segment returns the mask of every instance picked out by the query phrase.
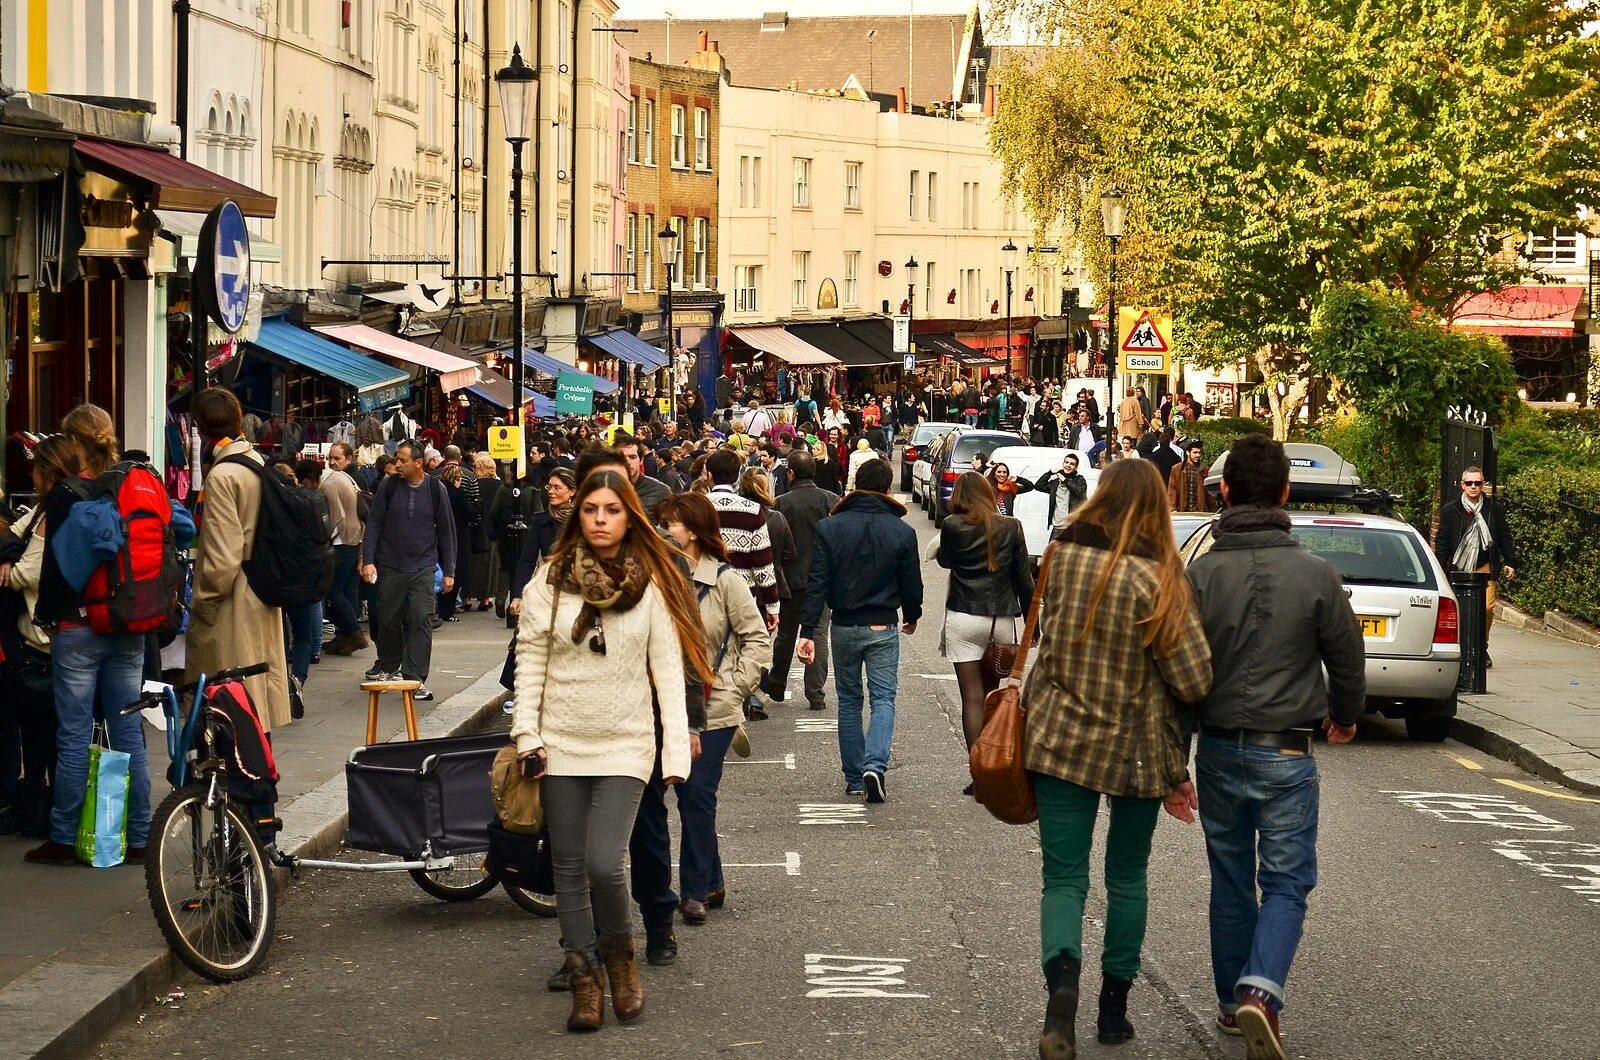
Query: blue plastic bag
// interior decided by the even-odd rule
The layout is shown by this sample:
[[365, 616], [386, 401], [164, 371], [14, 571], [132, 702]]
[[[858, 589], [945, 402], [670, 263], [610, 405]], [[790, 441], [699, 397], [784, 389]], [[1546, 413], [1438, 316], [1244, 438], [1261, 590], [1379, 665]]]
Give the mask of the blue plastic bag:
[[87, 784], [74, 848], [80, 861], [97, 868], [113, 867], [122, 864], [126, 855], [126, 831], [128, 807], [130, 755], [96, 745], [90, 746]]
[[443, 592], [443, 579], [442, 566], [436, 564], [434, 582], [434, 591], [435, 595]]

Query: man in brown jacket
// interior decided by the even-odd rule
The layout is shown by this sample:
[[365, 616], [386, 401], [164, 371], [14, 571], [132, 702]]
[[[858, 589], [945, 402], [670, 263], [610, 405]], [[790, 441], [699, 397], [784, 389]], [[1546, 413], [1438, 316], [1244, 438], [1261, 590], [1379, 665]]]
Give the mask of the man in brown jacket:
[[1117, 422], [1117, 436], [1138, 439], [1144, 432], [1146, 418], [1135, 387], [1130, 387], [1117, 408], [1116, 416]]
[[1209, 473], [1209, 466], [1203, 464], [1203, 443], [1196, 439], [1189, 441], [1185, 447], [1185, 459], [1170, 470], [1167, 483], [1169, 501], [1174, 512], [1190, 512], [1209, 513], [1215, 510], [1212, 498], [1206, 493], [1205, 480]]
[[186, 641], [186, 681], [226, 668], [268, 663], [270, 671], [243, 681], [266, 730], [283, 727], [291, 721], [282, 610], [265, 604], [252, 592], [241, 564], [252, 555], [263, 486], [257, 473], [222, 460], [237, 455], [265, 464], [250, 442], [242, 438], [242, 410], [236, 397], [228, 390], [211, 387], [194, 397], [191, 413], [213, 461], [204, 479], [196, 549], [190, 617]]
[[323, 652], [332, 655], [351, 655], [370, 646], [370, 642], [360, 626], [358, 567], [364, 524], [360, 512], [360, 488], [348, 472], [354, 461], [354, 450], [346, 442], [334, 442], [329, 451], [329, 470], [322, 478], [319, 488], [326, 498], [334, 528], [335, 574], [328, 598], [330, 616], [335, 628], [335, 637], [323, 646]]

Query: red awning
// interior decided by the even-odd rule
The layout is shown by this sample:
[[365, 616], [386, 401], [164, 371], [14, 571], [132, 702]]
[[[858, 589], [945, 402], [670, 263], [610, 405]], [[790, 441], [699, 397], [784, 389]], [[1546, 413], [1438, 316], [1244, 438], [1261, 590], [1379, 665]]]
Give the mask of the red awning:
[[232, 199], [246, 216], [272, 218], [276, 212], [276, 199], [156, 148], [148, 148], [79, 137], [74, 146], [90, 162], [91, 168], [128, 180], [150, 185], [152, 189], [151, 208], [206, 213], [224, 200]]
[[1453, 328], [1510, 336], [1549, 337], [1568, 337], [1575, 333], [1575, 316], [1585, 289], [1578, 286], [1515, 286], [1492, 292], [1485, 292], [1467, 296], [1458, 303], [1450, 323]]

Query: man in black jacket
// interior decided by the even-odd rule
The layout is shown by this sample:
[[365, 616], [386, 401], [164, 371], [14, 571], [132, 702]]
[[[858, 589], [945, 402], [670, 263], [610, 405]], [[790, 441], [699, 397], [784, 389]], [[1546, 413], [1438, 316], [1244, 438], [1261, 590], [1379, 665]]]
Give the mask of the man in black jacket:
[[1280, 444], [1258, 434], [1235, 441], [1225, 466], [1221, 493], [1226, 503], [1213, 548], [1190, 565], [1189, 574], [1211, 651], [1214, 675], [1211, 691], [1198, 707], [1197, 796], [1188, 781], [1164, 801], [1169, 814], [1191, 823], [1199, 807], [1211, 868], [1210, 931], [1219, 1027], [1246, 1035], [1252, 1057], [1285, 1057], [1277, 1029], [1287, 978], [1303, 930], [1307, 895], [1315, 885], [1319, 790], [1312, 735], [1319, 723], [1333, 744], [1352, 741], [1365, 698], [1365, 660], [1362, 634], [1337, 569], [1297, 544], [1282, 506], [1289, 492], [1289, 463]]
[[[805, 608], [817, 526], [841, 500], [836, 493], [818, 487], [815, 482], [816, 459], [812, 454], [797, 446], [788, 459], [791, 488], [776, 499], [776, 509], [788, 522], [793, 540], [795, 560], [783, 571], [790, 590], [790, 599], [780, 600], [780, 612], [772, 662], [762, 692], [775, 702], [781, 702], [787, 698], [787, 681], [796, 643], [802, 613]], [[815, 659], [805, 666], [804, 691], [809, 709], [822, 711], [829, 666], [827, 640], [829, 633], [829, 612], [824, 604], [814, 631], [814, 640], [820, 641]]]
[[1052, 541], [1064, 532], [1071, 512], [1085, 502], [1087, 491], [1086, 479], [1079, 470], [1079, 460], [1076, 453], [1068, 451], [1063, 458], [1062, 466], [1059, 470], [1046, 473], [1034, 483], [1034, 488], [1045, 493], [1049, 498], [1049, 515]]
[[[832, 609], [831, 643], [839, 718], [839, 744], [847, 794], [865, 794], [868, 802], [882, 803], [886, 796], [884, 777], [891, 751], [900, 649], [898, 634], [913, 634], [922, 612], [923, 592], [915, 531], [902, 521], [907, 510], [888, 495], [894, 475], [886, 460], [872, 459], [859, 468], [855, 487], [817, 527], [805, 607], [801, 615], [797, 658], [809, 665], [816, 657], [815, 635], [824, 605]], [[863, 735], [863, 668], [872, 706], [870, 729]]]
[[1437, 556], [1447, 573], [1459, 570], [1487, 573], [1485, 635], [1492, 626], [1497, 595], [1497, 580], [1503, 575], [1508, 582], [1514, 580], [1519, 563], [1503, 508], [1496, 500], [1486, 495], [1485, 475], [1480, 467], [1465, 468], [1460, 479], [1462, 494], [1441, 507], [1435, 550]]

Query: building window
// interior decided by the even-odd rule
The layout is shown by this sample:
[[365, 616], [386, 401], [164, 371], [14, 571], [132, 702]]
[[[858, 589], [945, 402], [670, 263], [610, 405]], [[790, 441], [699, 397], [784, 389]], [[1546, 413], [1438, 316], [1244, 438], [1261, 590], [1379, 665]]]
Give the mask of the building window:
[[793, 277], [792, 286], [792, 304], [795, 309], [802, 309], [807, 308], [808, 304], [807, 296], [809, 288], [808, 276], [810, 255], [810, 251], [795, 251], [792, 256]]
[[694, 115], [695, 155], [695, 165], [697, 169], [709, 171], [711, 167], [709, 151], [709, 111], [705, 108], [695, 108]]
[[937, 204], [938, 182], [938, 173], [930, 171], [927, 175], [927, 190], [926, 219], [930, 222], [935, 222], [938, 218]]
[[740, 208], [748, 208], [750, 204], [749, 198], [751, 170], [751, 157], [747, 155], [740, 155], [738, 171], [739, 193], [739, 199], [738, 204]]
[[793, 206], [797, 208], [809, 209], [811, 205], [810, 188], [811, 158], [794, 158], [793, 163]]
[[758, 294], [761, 266], [736, 266], [734, 272], [734, 311], [738, 313], [756, 312], [758, 308]]
[[860, 252], [847, 252], [844, 257], [844, 264], [842, 302], [843, 307], [855, 307], [859, 305], [858, 288], [858, 283]]
[[637, 255], [638, 249], [638, 215], [630, 213], [627, 218], [626, 231], [626, 264], [624, 270], [627, 274], [627, 291], [634, 292], [639, 290], [637, 269], [638, 263]]
[[762, 167], [763, 163], [762, 156], [751, 156], [751, 208], [760, 209], [762, 205]]
[[974, 230], [979, 227], [979, 184], [975, 182], [964, 182], [962, 186], [961, 229]]
[[685, 288], [687, 279], [684, 267], [686, 251], [685, 243], [688, 236], [686, 218], [679, 216], [671, 218], [671, 226], [677, 237], [674, 242], [675, 252], [672, 275], [673, 287], [680, 290]]
[[644, 214], [644, 230], [639, 240], [641, 250], [644, 291], [651, 292], [656, 290], [654, 267], [655, 266], [654, 253], [656, 242], [655, 214]]
[[908, 218], [912, 221], [919, 220], [922, 183], [920, 170], [911, 170], [909, 174], [908, 207]]
[[709, 220], [705, 218], [696, 218], [694, 224], [694, 244], [693, 279], [695, 290], [705, 290], [708, 285], [709, 232]]
[[844, 206], [846, 210], [857, 211], [861, 210], [861, 189], [860, 185], [861, 169], [861, 163], [856, 161], [846, 161], [845, 166], [845, 199]]
[[671, 165], [676, 168], [687, 168], [686, 112], [684, 106], [673, 104], [671, 108]]
[[924, 265], [923, 270], [925, 284], [924, 291], [924, 316], [932, 316], [933, 297], [936, 281], [936, 264], [930, 260]]
[[640, 152], [642, 164], [652, 166], [656, 165], [656, 139], [655, 135], [656, 117], [656, 101], [647, 99], [642, 102], [642, 119]]
[[628, 106], [628, 120], [627, 124], [626, 157], [629, 163], [639, 163], [638, 140], [639, 101], [637, 97], [631, 97]]
[[1576, 264], [1578, 260], [1578, 232], [1573, 229], [1555, 228], [1547, 232], [1536, 234], [1531, 237], [1526, 256], [1531, 263], [1551, 265], [1569, 265]]

